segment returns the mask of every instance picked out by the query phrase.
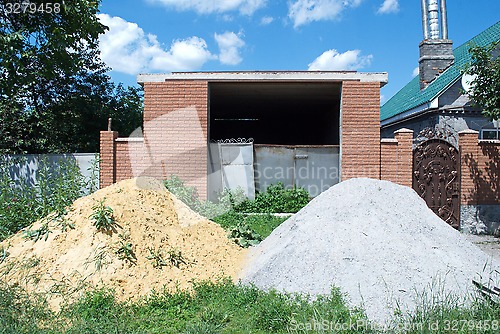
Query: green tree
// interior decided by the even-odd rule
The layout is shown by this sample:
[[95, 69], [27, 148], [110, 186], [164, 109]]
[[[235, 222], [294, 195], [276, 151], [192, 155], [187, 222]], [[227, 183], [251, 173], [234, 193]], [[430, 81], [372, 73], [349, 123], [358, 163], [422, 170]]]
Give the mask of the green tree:
[[113, 124], [122, 134], [127, 135], [141, 124], [142, 114], [142, 93], [140, 89], [115, 86], [106, 74], [108, 69], [100, 59], [98, 44], [98, 37], [108, 29], [99, 22], [96, 15], [100, 1], [74, 0], [64, 2], [60, 0], [51, 1], [51, 10], [46, 6], [49, 2], [41, 0], [14, 0], [0, 3], [0, 115], [2, 122], [0, 126], [0, 153], [44, 153], [97, 151], [99, 147], [99, 130], [107, 129], [107, 117], [113, 117]]
[[472, 89], [469, 93], [470, 98], [475, 104], [483, 109], [483, 114], [491, 120], [500, 119], [500, 41], [485, 47], [472, 46], [469, 50], [472, 57], [472, 61], [468, 67], [466, 73], [476, 76], [472, 83]]

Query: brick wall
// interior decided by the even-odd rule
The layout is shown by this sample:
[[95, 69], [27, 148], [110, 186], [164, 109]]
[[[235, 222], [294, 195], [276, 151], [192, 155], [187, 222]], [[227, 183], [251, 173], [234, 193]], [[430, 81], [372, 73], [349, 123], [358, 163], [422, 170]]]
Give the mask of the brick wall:
[[356, 177], [367, 177], [379, 179], [380, 175], [380, 83], [374, 82], [367, 82], [347, 81], [342, 83], [341, 122], [341, 154], [342, 158], [341, 167], [341, 175], [342, 181]]
[[461, 155], [461, 192], [462, 196], [461, 201], [461, 205], [477, 205], [500, 204], [500, 141], [478, 141], [478, 132], [472, 130], [468, 130], [459, 132], [459, 144]]
[[380, 179], [386, 180], [406, 186], [412, 187], [412, 174], [413, 165], [412, 161], [413, 157], [412, 153], [413, 131], [408, 129], [400, 129], [394, 133], [396, 138], [392, 139], [381, 139], [381, 154], [380, 175]]
[[149, 165], [149, 161], [144, 157], [144, 142], [139, 138], [134, 138], [130, 139], [126, 138], [120, 138], [115, 141], [116, 157], [116, 167], [115, 182], [118, 182], [122, 180], [148, 174], [146, 171]]
[[208, 83], [204, 81], [167, 81], [165, 82], [144, 84], [145, 103], [144, 110], [144, 145], [145, 159], [150, 163], [145, 173], [151, 176], [166, 178], [173, 174], [177, 175], [190, 186], [195, 186], [203, 199], [207, 195], [207, 147], [208, 87]]

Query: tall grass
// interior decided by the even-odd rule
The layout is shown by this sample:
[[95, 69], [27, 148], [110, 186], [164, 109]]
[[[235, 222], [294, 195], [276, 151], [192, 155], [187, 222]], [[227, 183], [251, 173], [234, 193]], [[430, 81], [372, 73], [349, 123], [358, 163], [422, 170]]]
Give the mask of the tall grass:
[[64, 215], [68, 206], [72, 204], [74, 200], [84, 195], [86, 190], [95, 191], [97, 187], [95, 180], [99, 162], [95, 159], [91, 168], [91, 176], [88, 180], [82, 175], [76, 162], [71, 160], [63, 160], [53, 165], [46, 159], [40, 159], [35, 179], [29, 180], [21, 178], [15, 181], [10, 173], [12, 165], [18, 165], [24, 162], [22, 158], [7, 159], [4, 155], [0, 160], [0, 241], [28, 226], [37, 220], [53, 212], [59, 216]]

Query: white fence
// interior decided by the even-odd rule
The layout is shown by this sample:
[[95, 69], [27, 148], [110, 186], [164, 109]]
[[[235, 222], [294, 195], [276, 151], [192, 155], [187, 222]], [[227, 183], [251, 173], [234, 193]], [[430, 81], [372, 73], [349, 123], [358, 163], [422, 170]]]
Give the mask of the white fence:
[[41, 171], [42, 165], [52, 172], [52, 174], [65, 168], [63, 166], [77, 167], [82, 175], [85, 179], [87, 184], [85, 191], [87, 194], [92, 189], [99, 189], [99, 154], [95, 153], [76, 153], [72, 154], [37, 154], [15, 155], [5, 155], [0, 157], [2, 163], [5, 163], [6, 171], [11, 179], [18, 183], [23, 182], [29, 185], [35, 185]]

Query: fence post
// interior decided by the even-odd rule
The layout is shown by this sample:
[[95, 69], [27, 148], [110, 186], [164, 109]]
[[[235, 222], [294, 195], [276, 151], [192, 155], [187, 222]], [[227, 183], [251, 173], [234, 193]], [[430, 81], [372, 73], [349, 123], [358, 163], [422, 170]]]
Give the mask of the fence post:
[[477, 164], [478, 156], [478, 132], [473, 130], [466, 130], [458, 132], [459, 138], [458, 142], [461, 161], [461, 205], [469, 205], [477, 204], [477, 193], [478, 191], [475, 178], [476, 171], [478, 168]]
[[114, 131], [101, 131], [100, 134], [100, 188], [103, 188], [112, 184], [116, 182], [116, 144], [115, 142], [118, 136], [118, 132]]
[[413, 169], [413, 154], [412, 150], [413, 140], [413, 135], [414, 131], [406, 128], [402, 128], [394, 132], [395, 138], [398, 142], [397, 149], [397, 159], [398, 163], [397, 168], [397, 183], [405, 186], [412, 187]]

